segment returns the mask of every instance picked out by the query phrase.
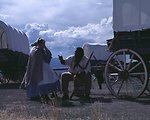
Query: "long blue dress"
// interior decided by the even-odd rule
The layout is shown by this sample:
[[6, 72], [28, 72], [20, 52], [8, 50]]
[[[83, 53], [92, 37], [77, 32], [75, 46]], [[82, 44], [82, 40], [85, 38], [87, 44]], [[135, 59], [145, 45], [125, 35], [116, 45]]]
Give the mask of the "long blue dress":
[[60, 90], [60, 82], [58, 77], [54, 71], [49, 66], [47, 63], [43, 62], [43, 81], [42, 79], [39, 83], [35, 84], [30, 84], [27, 88], [27, 96], [30, 97], [35, 97], [39, 95], [40, 94], [45, 95], [52, 92], [59, 92]]
[[[30, 55], [29, 63], [27, 67], [27, 71], [24, 78], [26, 79], [27, 83], [28, 84], [26, 89], [27, 91], [27, 95], [29, 98], [36, 97], [40, 95], [45, 95], [52, 92], [59, 92], [60, 90], [60, 81], [57, 75], [56, 74], [49, 65], [50, 64], [43, 59], [39, 60], [41, 57], [39, 58], [40, 55], [35, 55], [37, 51], [38, 47], [37, 49], [36, 47], [32, 49]], [[41, 65], [43, 66], [39, 69], [38, 65], [39, 67]], [[41, 72], [37, 72], [38, 70]], [[38, 62], [37, 62], [38, 60], [40, 61]], [[38, 79], [40, 80], [37, 80]]]

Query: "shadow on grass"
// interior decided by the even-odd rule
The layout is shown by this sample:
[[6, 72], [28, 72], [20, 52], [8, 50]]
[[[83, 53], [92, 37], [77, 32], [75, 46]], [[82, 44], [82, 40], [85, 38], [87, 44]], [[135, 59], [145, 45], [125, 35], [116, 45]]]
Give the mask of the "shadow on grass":
[[142, 96], [138, 98], [134, 99], [130, 98], [122, 99], [126, 101], [134, 102], [145, 105], [150, 105], [150, 95], [146, 96]]
[[110, 98], [99, 97], [95, 97], [91, 99], [93, 100], [91, 101], [95, 102], [108, 103], [112, 103], [112, 99]]
[[145, 105], [150, 105], [150, 95], [148, 96], [144, 96], [139, 98], [135, 100], [135, 102]]
[[0, 84], [0, 89], [19, 89], [20, 83], [6, 83], [4, 84]]
[[112, 103], [112, 99], [111, 98], [97, 97], [93, 97], [89, 99], [73, 99], [71, 100], [75, 102], [73, 103], [77, 102], [75, 103], [80, 102], [81, 104], [82, 105], [86, 105], [91, 104], [96, 102], [105, 103]]

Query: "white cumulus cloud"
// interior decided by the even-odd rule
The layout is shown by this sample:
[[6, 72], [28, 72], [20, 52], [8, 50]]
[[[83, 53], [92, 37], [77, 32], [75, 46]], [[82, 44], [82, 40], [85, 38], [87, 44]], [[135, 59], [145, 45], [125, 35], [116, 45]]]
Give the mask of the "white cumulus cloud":
[[103, 18], [99, 24], [87, 24], [86, 26], [78, 27], [70, 27], [65, 30], [57, 31], [50, 28], [46, 25], [40, 25], [35, 23], [26, 25], [26, 33], [30, 39], [31, 41], [29, 42], [32, 42], [38, 38], [39, 37], [43, 37], [46, 41], [46, 45], [51, 49], [54, 54], [58, 54], [60, 53], [65, 55], [66, 56], [73, 52], [75, 48], [79, 46], [81, 47], [84, 43], [89, 42], [106, 43], [106, 40], [113, 37], [112, 22], [112, 17], [108, 17], [110, 18]]
[[105, 43], [107, 38], [108, 39], [113, 36], [112, 23], [112, 0], [27, 0], [29, 1], [21, 0], [0, 0], [0, 19], [8, 24], [9, 24], [16, 28], [24, 31], [27, 35], [30, 43], [34, 42], [38, 37], [42, 37], [46, 40], [46, 44], [50, 49], [55, 56], [58, 54], [62, 54], [66, 56], [72, 53], [76, 47], [81, 46], [86, 42], [92, 42]]

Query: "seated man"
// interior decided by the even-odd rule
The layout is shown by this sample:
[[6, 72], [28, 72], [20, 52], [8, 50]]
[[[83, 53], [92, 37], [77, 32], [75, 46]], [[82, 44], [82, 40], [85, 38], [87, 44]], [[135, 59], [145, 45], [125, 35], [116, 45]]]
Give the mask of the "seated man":
[[62, 56], [59, 56], [59, 61], [60, 59], [61, 64], [68, 65], [69, 67], [69, 72], [66, 72], [62, 73], [62, 85], [63, 99], [69, 99], [68, 90], [69, 81], [74, 80], [75, 80], [74, 85], [74, 90], [76, 95], [80, 92], [76, 92], [79, 90], [80, 82], [82, 85], [82, 87], [84, 82], [84, 87], [85, 87], [83, 91], [81, 89], [80, 93], [81, 91], [83, 92], [82, 97], [89, 98], [91, 86], [91, 75], [90, 77], [91, 68], [90, 63], [88, 59], [84, 54], [84, 52], [82, 48], [80, 47], [78, 47], [75, 52], [75, 55], [72, 55], [70, 56], [64, 60]]

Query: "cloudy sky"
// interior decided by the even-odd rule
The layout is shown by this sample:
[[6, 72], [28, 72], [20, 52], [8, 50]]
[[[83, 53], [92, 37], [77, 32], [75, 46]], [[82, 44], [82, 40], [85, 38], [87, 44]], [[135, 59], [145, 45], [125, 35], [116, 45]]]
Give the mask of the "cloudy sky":
[[1, 20], [20, 30], [24, 31], [27, 35], [30, 43], [34, 42], [38, 37], [42, 37], [46, 40], [46, 44], [51, 51], [55, 58], [59, 53], [65, 57], [73, 53], [76, 47], [82, 47], [84, 43], [106, 43], [106, 40], [113, 37], [112, 22], [112, 0], [25, 0], [0, 0], [0, 20]]

